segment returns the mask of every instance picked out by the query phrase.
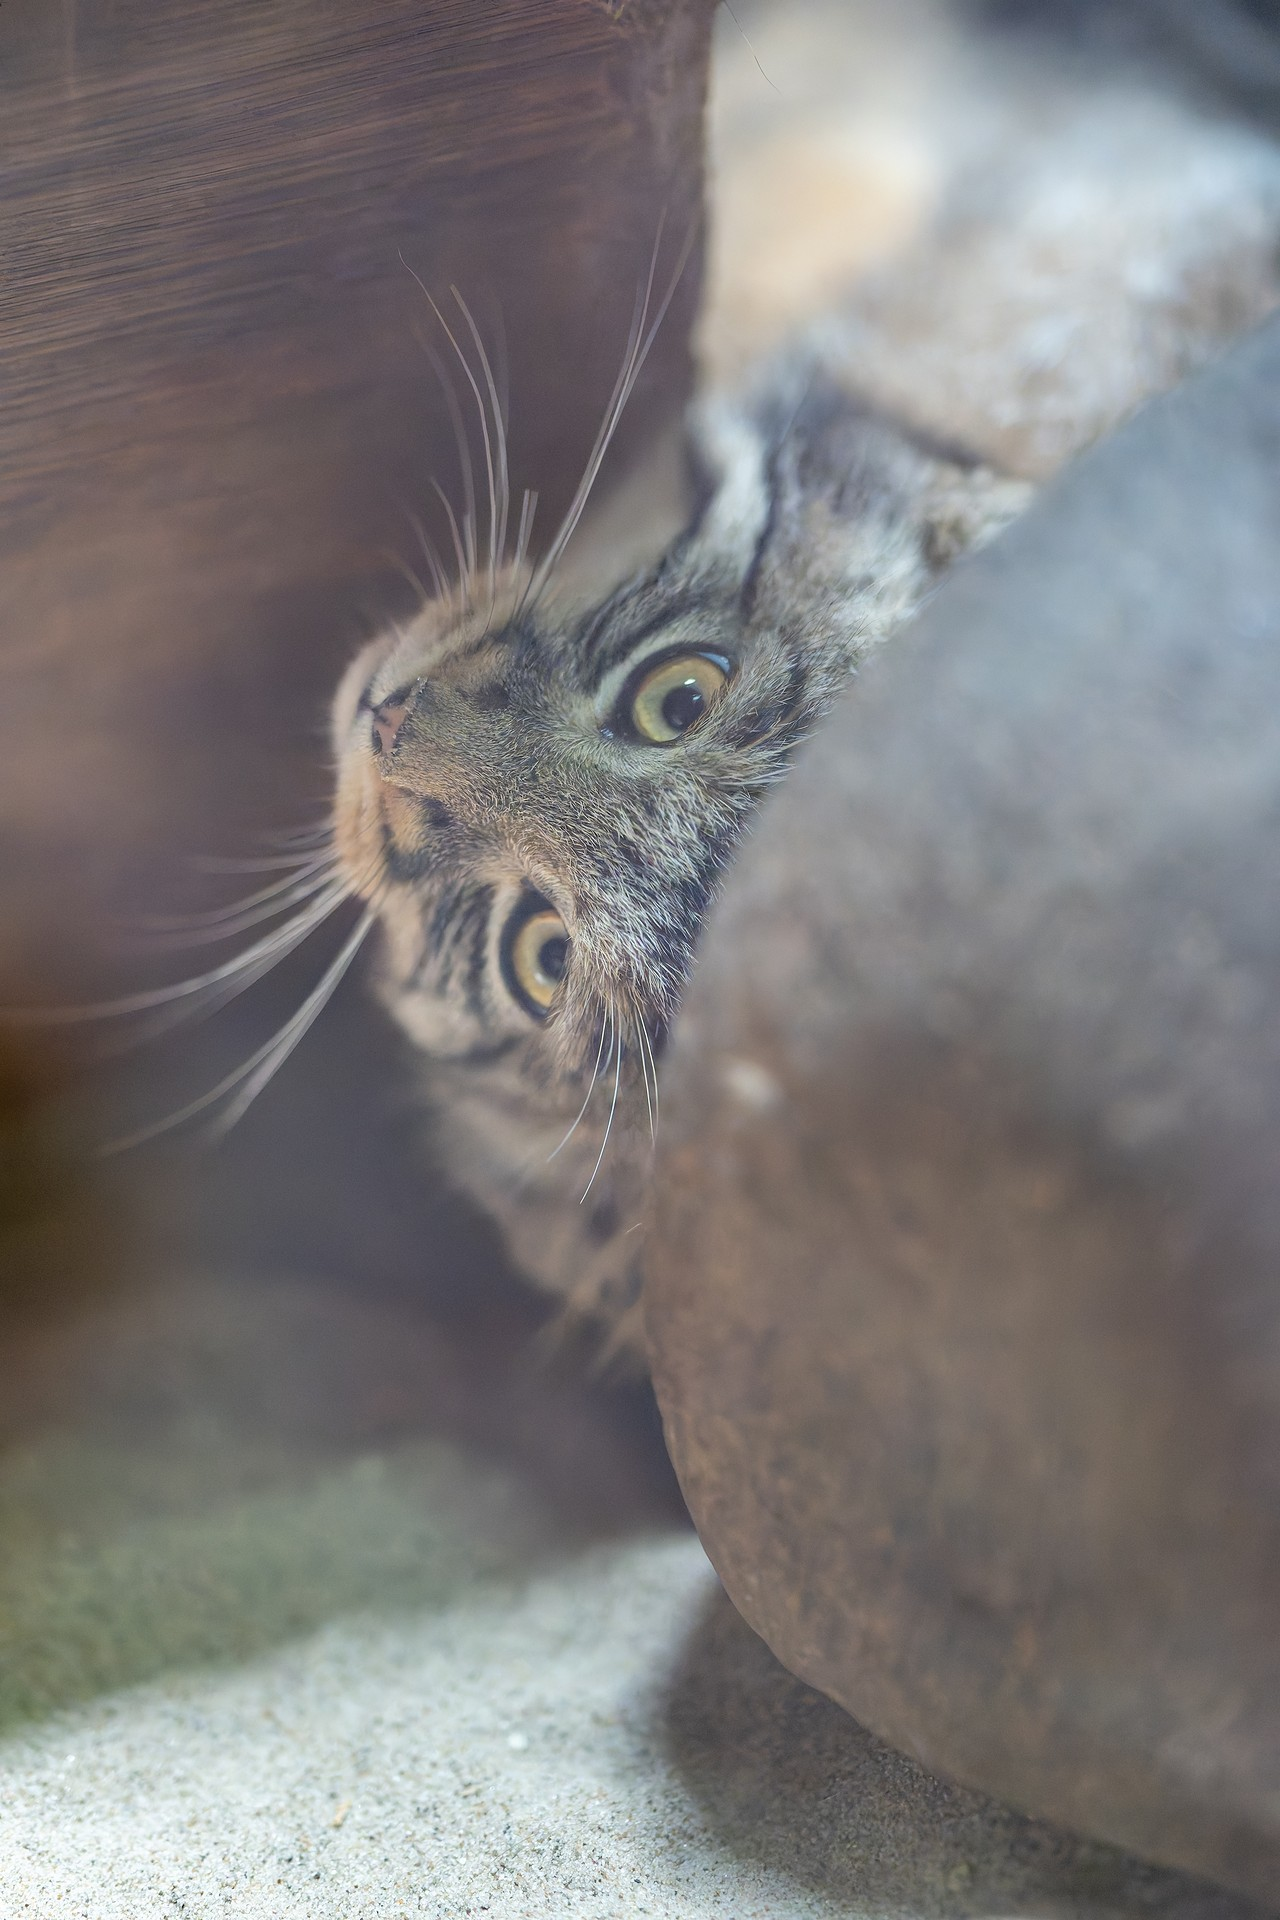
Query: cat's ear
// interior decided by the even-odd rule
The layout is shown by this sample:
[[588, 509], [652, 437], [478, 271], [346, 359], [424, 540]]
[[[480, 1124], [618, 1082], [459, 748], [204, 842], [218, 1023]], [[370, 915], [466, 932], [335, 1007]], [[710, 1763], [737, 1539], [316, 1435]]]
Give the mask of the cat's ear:
[[695, 512], [682, 551], [685, 562], [693, 561], [700, 573], [723, 578], [728, 585], [738, 582], [749, 565], [768, 524], [771, 509], [767, 440], [758, 422], [741, 406], [722, 396], [714, 396], [697, 405], [690, 414], [687, 458]]
[[1026, 509], [1036, 490], [1030, 483], [1007, 477], [983, 466], [964, 471], [948, 470], [929, 493], [925, 514], [925, 557], [932, 571], [940, 572], [966, 551], [983, 546]]

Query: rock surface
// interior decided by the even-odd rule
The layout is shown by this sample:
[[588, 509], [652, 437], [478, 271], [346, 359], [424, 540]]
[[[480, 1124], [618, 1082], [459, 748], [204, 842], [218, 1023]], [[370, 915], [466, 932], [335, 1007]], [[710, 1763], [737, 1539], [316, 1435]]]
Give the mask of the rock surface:
[[924, 1764], [1071, 1825], [1274, 1899], [1280, 1891], [1280, 749], [1280, 329], [1272, 326], [1070, 470], [1001, 544], [953, 576], [910, 638], [865, 674], [764, 815], [716, 914], [670, 1062], [648, 1307], [657, 1383], [678, 1472], [707, 1550], [746, 1617], [793, 1670]]

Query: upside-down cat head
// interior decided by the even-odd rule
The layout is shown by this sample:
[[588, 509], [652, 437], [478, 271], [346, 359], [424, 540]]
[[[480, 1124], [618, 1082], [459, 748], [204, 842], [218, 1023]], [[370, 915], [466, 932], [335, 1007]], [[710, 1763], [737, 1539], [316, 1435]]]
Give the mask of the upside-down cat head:
[[656, 1103], [656, 1059], [679, 1002], [706, 913], [747, 818], [859, 658], [909, 616], [940, 566], [1021, 504], [1022, 490], [909, 436], [819, 378], [784, 369], [741, 406], [722, 402], [702, 414], [693, 437], [702, 506], [657, 564], [590, 609], [565, 610], [529, 588], [528, 568], [503, 568], [425, 606], [408, 627], [364, 649], [336, 699], [337, 841], [347, 880], [381, 919], [383, 994], [411, 1040], [438, 1063], [431, 1083], [452, 1170], [497, 1216], [533, 1275], [587, 1309], [615, 1313], [631, 1299], [645, 1166]]

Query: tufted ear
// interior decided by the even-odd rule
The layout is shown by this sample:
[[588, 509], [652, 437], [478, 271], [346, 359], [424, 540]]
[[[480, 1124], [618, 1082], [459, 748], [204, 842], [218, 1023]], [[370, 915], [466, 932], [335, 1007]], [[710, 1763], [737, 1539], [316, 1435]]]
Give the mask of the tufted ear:
[[962, 552], [995, 534], [1026, 505], [1031, 489], [990, 471], [962, 447], [950, 446], [883, 412], [810, 355], [780, 356], [741, 395], [714, 398], [697, 407], [690, 422], [690, 449], [703, 504], [691, 534], [678, 552], [683, 570], [741, 598], [742, 614], [753, 624], [785, 631], [802, 615], [812, 636], [823, 635], [831, 667], [841, 672], [910, 616], [934, 578]]
[[1031, 482], [1012, 478], [983, 466], [965, 469], [942, 469], [927, 499], [925, 521], [925, 557], [935, 573], [944, 569], [965, 552], [983, 546], [1025, 510], [1037, 490]]
[[689, 419], [688, 458], [696, 510], [683, 553], [707, 578], [721, 585], [736, 586], [749, 564], [767, 527], [771, 508], [768, 438], [752, 411], [727, 395], [715, 395], [691, 408]]

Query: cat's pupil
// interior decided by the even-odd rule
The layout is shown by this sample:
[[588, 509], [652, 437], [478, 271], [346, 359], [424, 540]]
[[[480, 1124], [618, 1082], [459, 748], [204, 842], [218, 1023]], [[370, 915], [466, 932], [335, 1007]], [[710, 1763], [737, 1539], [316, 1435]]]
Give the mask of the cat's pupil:
[[691, 677], [683, 683], [672, 688], [663, 699], [661, 713], [664, 721], [674, 732], [681, 733], [688, 730], [701, 715], [706, 705], [705, 696], [695, 679]]
[[539, 950], [538, 959], [539, 969], [546, 979], [558, 983], [563, 979], [568, 964], [569, 944], [567, 937], [559, 934], [548, 939]]

